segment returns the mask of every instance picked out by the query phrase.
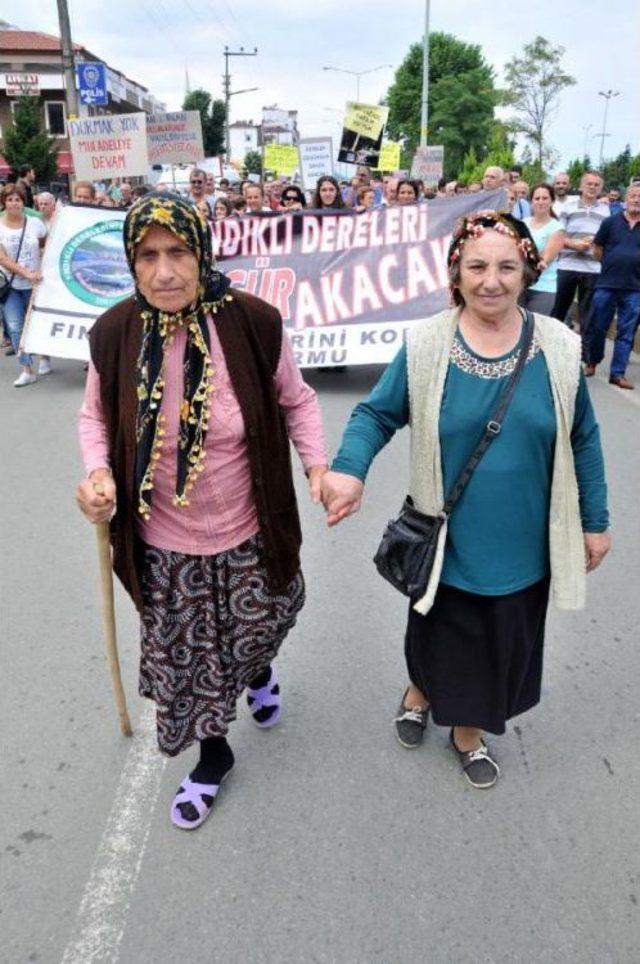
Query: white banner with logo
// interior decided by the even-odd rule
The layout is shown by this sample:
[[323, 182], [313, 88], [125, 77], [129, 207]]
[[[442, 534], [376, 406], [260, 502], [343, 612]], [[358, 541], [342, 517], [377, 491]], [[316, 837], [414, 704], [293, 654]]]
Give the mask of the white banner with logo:
[[124, 253], [122, 231], [125, 213], [114, 209], [77, 206], [66, 206], [58, 212], [45, 248], [42, 265], [43, 280], [35, 289], [22, 340], [24, 350], [31, 353], [83, 360], [89, 358], [87, 335], [96, 318], [117, 301], [133, 293], [133, 282]]
[[68, 121], [68, 130], [75, 175], [78, 180], [97, 180], [104, 178], [147, 176], [149, 172], [149, 163], [147, 149], [146, 116], [144, 112], [116, 115], [105, 115]]

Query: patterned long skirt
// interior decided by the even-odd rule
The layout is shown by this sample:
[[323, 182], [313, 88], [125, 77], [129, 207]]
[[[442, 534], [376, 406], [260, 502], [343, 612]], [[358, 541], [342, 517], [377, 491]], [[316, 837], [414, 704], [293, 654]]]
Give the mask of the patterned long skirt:
[[299, 571], [282, 595], [270, 593], [259, 534], [230, 550], [211, 556], [194, 556], [146, 546], [142, 577], [144, 608], [142, 618], [139, 693], [156, 702], [158, 743], [161, 750], [172, 757], [205, 737], [224, 736], [236, 715], [236, 702], [241, 692], [272, 662], [304, 603], [305, 593], [303, 575]]

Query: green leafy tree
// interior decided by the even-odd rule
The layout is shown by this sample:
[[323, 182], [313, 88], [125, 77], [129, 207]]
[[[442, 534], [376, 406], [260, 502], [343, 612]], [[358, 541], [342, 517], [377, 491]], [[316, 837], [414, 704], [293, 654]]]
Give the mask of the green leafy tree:
[[631, 170], [633, 158], [632, 158], [630, 145], [626, 145], [625, 149], [615, 158], [604, 163], [602, 168], [602, 172], [605, 184], [608, 187], [623, 188], [627, 186], [632, 175]]
[[464, 155], [458, 178], [468, 184], [475, 181], [481, 181], [485, 170], [489, 166], [498, 166], [506, 170], [510, 169], [515, 162], [512, 144], [509, 138], [508, 128], [501, 122], [495, 121], [492, 126], [487, 151], [482, 160], [478, 160], [475, 149], [471, 147]]
[[524, 46], [522, 56], [515, 56], [505, 65], [506, 101], [518, 111], [511, 122], [514, 129], [523, 133], [534, 149], [537, 163], [540, 169], [549, 158], [550, 149], [545, 143], [547, 125], [557, 108], [561, 92], [567, 87], [576, 83], [575, 79], [562, 69], [561, 62], [564, 51], [563, 46], [553, 46], [543, 36], [539, 36]]
[[182, 106], [182, 110], [198, 110], [201, 116], [204, 152], [206, 157], [219, 156], [224, 152], [224, 134], [226, 114], [224, 100], [212, 100], [211, 94], [202, 89], [196, 89], [186, 95]]
[[41, 99], [28, 96], [22, 96], [17, 99], [13, 114], [12, 124], [8, 127], [4, 135], [3, 153], [8, 163], [16, 172], [21, 165], [30, 164], [34, 169], [38, 183], [47, 183], [55, 178], [57, 170], [57, 152], [54, 139], [49, 136], [43, 128]]
[[258, 151], [249, 151], [244, 160], [244, 167], [248, 175], [249, 174], [253, 174], [262, 175], [262, 154]]
[[[472, 145], [481, 157], [486, 151], [492, 128], [494, 108], [501, 98], [495, 87], [493, 70], [485, 61], [479, 46], [462, 42], [450, 34], [435, 32], [429, 37], [429, 142], [444, 145], [444, 169], [446, 177], [452, 177], [462, 165], [465, 153]], [[385, 102], [389, 108], [388, 135], [392, 140], [401, 140], [404, 145], [403, 157], [410, 156], [420, 141], [423, 55], [422, 44], [416, 43], [411, 46], [407, 55], [396, 72], [394, 81], [388, 91]]]
[[579, 186], [580, 180], [584, 173], [593, 169], [593, 166], [591, 160], [587, 154], [582, 158], [576, 158], [570, 162], [567, 168], [567, 173], [570, 179], [572, 188], [577, 189]]

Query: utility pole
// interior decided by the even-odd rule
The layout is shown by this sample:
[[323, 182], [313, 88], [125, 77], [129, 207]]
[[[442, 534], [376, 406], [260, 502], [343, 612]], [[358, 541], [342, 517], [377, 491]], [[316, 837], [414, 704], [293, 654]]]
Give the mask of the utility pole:
[[253, 51], [245, 51], [243, 47], [236, 51], [231, 51], [227, 45], [224, 49], [225, 65], [225, 71], [223, 77], [223, 86], [225, 101], [225, 150], [226, 162], [229, 163], [230, 159], [230, 135], [229, 128], [230, 106], [230, 99], [232, 95], [231, 86], [231, 78], [229, 70], [229, 58], [235, 56], [256, 56], [258, 52], [257, 46]]
[[425, 0], [425, 27], [423, 43], [423, 70], [422, 93], [421, 115], [420, 146], [423, 147], [427, 145], [428, 127], [428, 96], [429, 74], [429, 39], [430, 7], [430, 0]]
[[76, 89], [75, 64], [67, 0], [57, 0], [61, 43], [62, 64], [65, 81], [65, 94], [67, 118], [73, 119], [78, 116], [78, 105]]

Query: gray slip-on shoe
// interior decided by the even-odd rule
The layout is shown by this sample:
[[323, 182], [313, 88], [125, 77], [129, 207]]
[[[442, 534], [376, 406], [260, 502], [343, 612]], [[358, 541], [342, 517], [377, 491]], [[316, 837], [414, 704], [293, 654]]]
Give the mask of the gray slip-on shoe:
[[481, 738], [481, 744], [479, 748], [466, 752], [459, 750], [455, 743], [453, 728], [450, 732], [450, 742], [458, 757], [466, 778], [473, 787], [481, 789], [488, 789], [494, 786], [500, 775], [500, 770], [497, 763], [490, 754], [486, 743]]
[[400, 744], [406, 748], [412, 749], [418, 747], [422, 744], [429, 714], [429, 707], [423, 710], [417, 707], [406, 708], [404, 704], [407, 691], [406, 690], [394, 719], [394, 724], [396, 736]]

